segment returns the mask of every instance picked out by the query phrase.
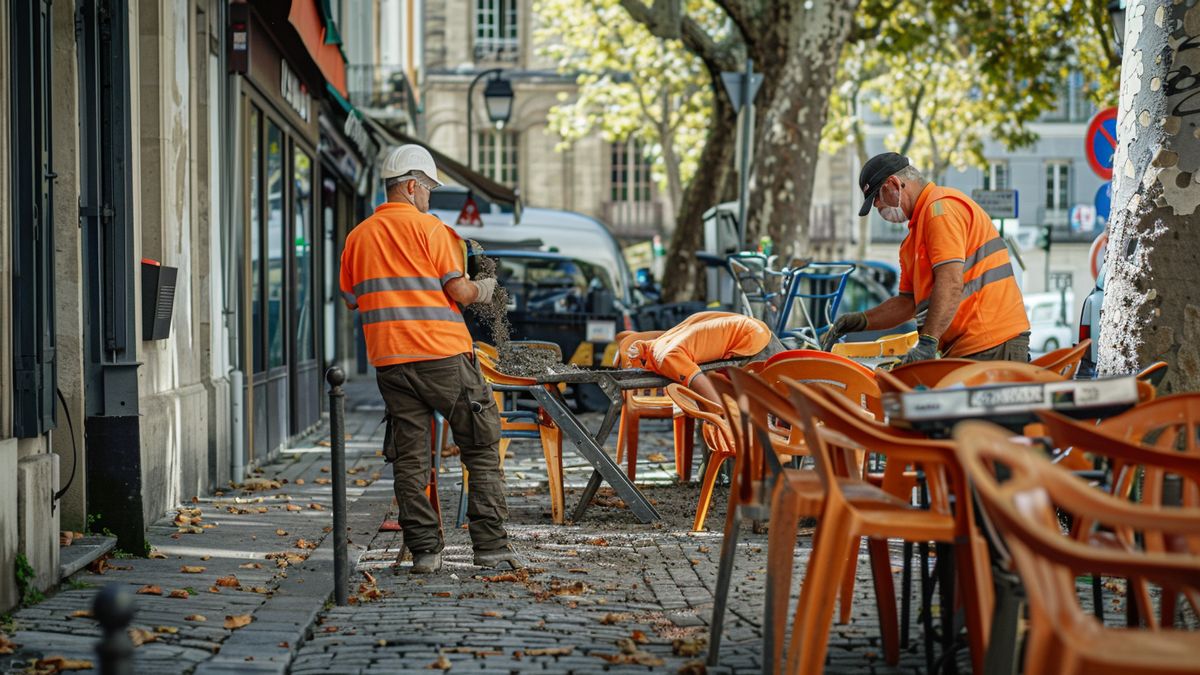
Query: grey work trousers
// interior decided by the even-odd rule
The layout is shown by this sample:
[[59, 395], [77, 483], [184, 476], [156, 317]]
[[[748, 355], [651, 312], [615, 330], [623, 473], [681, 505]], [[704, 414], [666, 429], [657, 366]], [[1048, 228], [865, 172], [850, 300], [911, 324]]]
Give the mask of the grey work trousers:
[[963, 358], [979, 361], [1006, 361], [1029, 362], [1030, 332], [1024, 332], [994, 347]]
[[384, 444], [385, 459], [392, 464], [395, 494], [406, 548], [414, 552], [441, 552], [444, 542], [439, 516], [426, 496], [432, 470], [431, 429], [435, 410], [446, 419], [470, 476], [467, 513], [473, 546], [476, 551], [489, 551], [504, 548], [508, 542], [504, 524], [508, 518], [504, 485], [499, 462], [500, 416], [491, 390], [470, 355], [461, 354], [447, 358], [406, 363], [382, 367], [377, 370], [377, 384], [386, 405], [388, 426]]

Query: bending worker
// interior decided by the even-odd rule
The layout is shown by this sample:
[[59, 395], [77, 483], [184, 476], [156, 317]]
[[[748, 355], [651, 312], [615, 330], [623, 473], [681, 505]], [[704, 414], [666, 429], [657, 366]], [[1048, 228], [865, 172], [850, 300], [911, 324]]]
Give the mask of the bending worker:
[[404, 545], [413, 555], [412, 573], [438, 572], [444, 543], [439, 516], [425, 494], [431, 475], [431, 427], [435, 410], [447, 420], [471, 478], [467, 512], [476, 566], [525, 565], [509, 543], [505, 527], [507, 509], [499, 458], [500, 420], [493, 394], [474, 360], [472, 342], [458, 305], [491, 302], [496, 279], [469, 280], [465, 274], [465, 248], [461, 239], [436, 217], [428, 214], [431, 190], [441, 185], [432, 156], [419, 145], [403, 145], [391, 151], [381, 166], [388, 201], [348, 234], [341, 260], [340, 286], [349, 307], [360, 311], [370, 360], [377, 370], [377, 383], [388, 412], [383, 456], [391, 463]]
[[987, 213], [964, 193], [926, 181], [904, 156], [886, 152], [867, 161], [860, 174], [859, 183], [865, 197], [859, 216], [867, 216], [873, 203], [884, 220], [895, 223], [908, 222], [909, 232], [900, 249], [899, 294], [870, 310], [843, 315], [836, 320], [821, 342], [826, 350], [845, 333], [890, 328], [916, 317], [920, 333], [918, 343], [903, 357], [902, 364], [944, 356], [983, 360], [1028, 361], [1030, 326], [1006, 247]]
[[633, 341], [627, 349], [627, 355], [633, 365], [645, 368], [683, 384], [711, 401], [720, 401], [718, 394], [699, 364], [749, 356], [751, 361], [765, 359], [783, 350], [783, 346], [764, 322], [757, 319], [727, 312], [706, 311], [695, 314], [653, 339]]

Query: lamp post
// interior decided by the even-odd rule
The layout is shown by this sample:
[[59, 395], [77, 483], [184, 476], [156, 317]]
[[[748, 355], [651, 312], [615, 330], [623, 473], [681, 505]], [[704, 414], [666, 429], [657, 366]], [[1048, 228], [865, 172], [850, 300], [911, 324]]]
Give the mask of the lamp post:
[[1110, 0], [1107, 6], [1114, 32], [1115, 37], [1116, 55], [1116, 61], [1118, 64], [1122, 61], [1123, 53], [1123, 43], [1125, 27], [1125, 18], [1126, 4], [1125, 0]]
[[510, 119], [512, 109], [513, 93], [510, 81], [502, 76], [503, 68], [493, 68], [481, 72], [473, 79], [468, 88], [467, 113], [468, 155], [467, 167], [473, 169], [474, 160], [473, 151], [474, 142], [473, 133], [473, 91], [480, 80], [489, 75], [494, 75], [488, 82], [484, 92], [485, 104], [489, 119], [500, 128]]

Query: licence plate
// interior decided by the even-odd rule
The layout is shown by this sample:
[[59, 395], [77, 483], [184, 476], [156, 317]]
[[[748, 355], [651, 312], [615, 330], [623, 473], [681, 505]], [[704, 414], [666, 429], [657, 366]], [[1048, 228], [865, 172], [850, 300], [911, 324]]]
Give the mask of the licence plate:
[[612, 342], [615, 338], [615, 324], [610, 321], [587, 321], [586, 326], [586, 340], [590, 342]]

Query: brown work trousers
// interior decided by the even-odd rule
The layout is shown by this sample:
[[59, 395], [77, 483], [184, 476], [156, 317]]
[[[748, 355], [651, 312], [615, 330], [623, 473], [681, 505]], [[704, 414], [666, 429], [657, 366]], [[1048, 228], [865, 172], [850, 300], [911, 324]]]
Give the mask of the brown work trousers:
[[997, 346], [963, 358], [980, 361], [1006, 361], [1029, 362], [1030, 332], [1023, 332]]
[[504, 548], [508, 542], [504, 524], [507, 519], [505, 492], [499, 461], [500, 416], [491, 390], [470, 355], [462, 354], [451, 357], [386, 366], [377, 370], [377, 383], [387, 409], [387, 430], [384, 443], [384, 457], [392, 464], [395, 494], [406, 548], [414, 552], [439, 552], [445, 547], [439, 517], [425, 494], [431, 475], [431, 429], [435, 410], [446, 419], [470, 476], [467, 511], [470, 533], [475, 551], [488, 551]]

